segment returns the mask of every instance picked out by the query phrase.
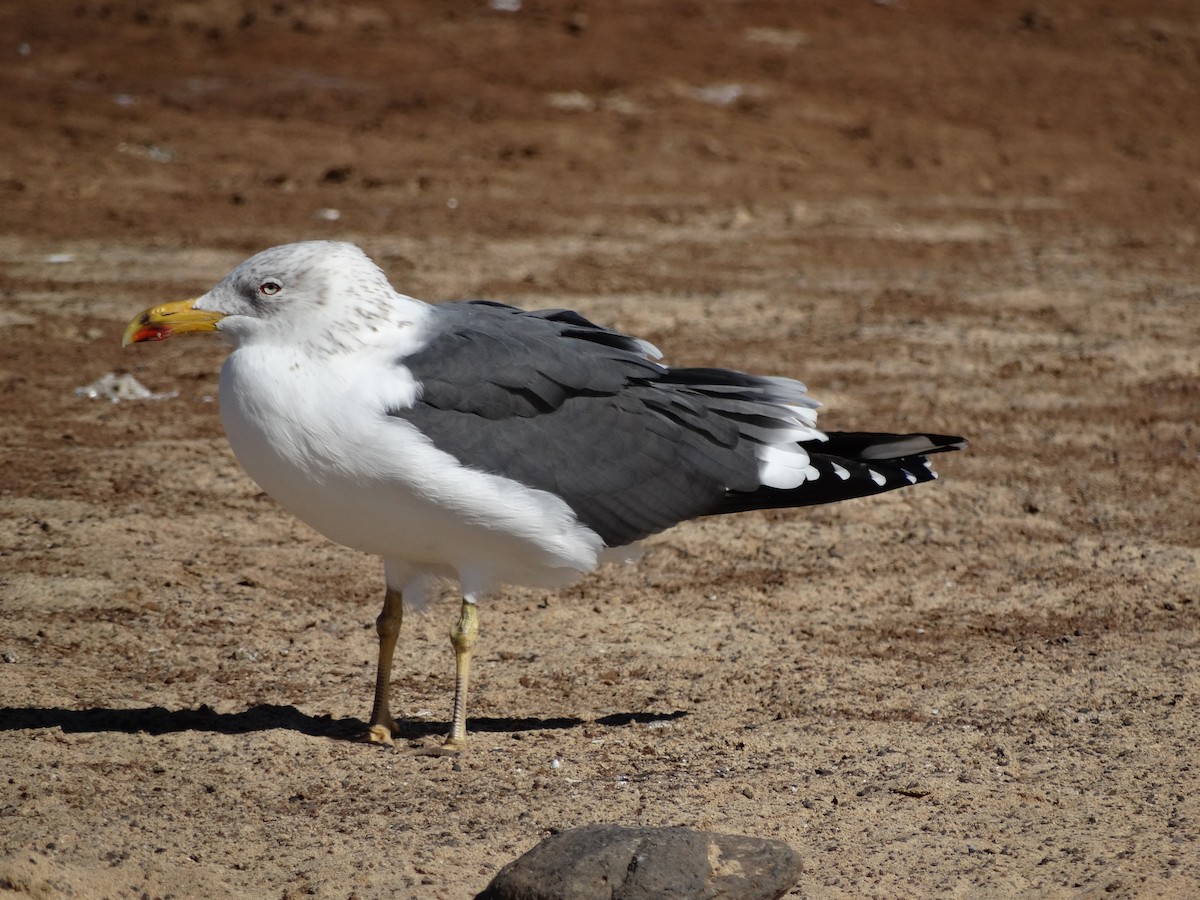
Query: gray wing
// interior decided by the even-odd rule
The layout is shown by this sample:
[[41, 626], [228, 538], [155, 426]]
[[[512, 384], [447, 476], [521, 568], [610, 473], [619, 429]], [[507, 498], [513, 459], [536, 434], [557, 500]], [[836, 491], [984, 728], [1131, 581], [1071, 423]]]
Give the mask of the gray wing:
[[750, 494], [759, 488], [754, 444], [787, 425], [779, 420], [781, 394], [796, 400], [804, 391], [799, 383], [715, 369], [670, 369], [647, 358], [648, 344], [593, 324], [572, 311], [556, 310], [529, 312], [498, 304], [475, 301], [437, 305], [435, 329], [427, 346], [402, 360], [421, 386], [420, 397], [412, 407], [387, 411], [412, 423], [438, 447], [465, 464], [560, 496], [610, 547], [625, 545], [688, 519], [720, 511], [729, 491]]

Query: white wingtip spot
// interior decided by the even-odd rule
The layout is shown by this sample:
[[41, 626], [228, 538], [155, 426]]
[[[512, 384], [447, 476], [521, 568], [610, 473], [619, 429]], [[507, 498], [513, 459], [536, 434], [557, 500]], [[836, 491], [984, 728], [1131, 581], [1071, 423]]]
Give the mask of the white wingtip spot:
[[843, 481], [850, 479], [850, 472], [844, 467], [836, 463], [831, 463], [832, 469], [835, 475]]
[[882, 487], [886, 484], [886, 477], [880, 473], [872, 469], [868, 469], [868, 472], [875, 484]]

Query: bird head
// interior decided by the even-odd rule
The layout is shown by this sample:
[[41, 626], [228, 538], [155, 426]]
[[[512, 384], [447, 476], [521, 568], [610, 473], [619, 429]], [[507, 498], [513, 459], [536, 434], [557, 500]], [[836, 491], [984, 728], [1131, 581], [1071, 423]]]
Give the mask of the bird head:
[[397, 295], [380, 269], [354, 244], [327, 241], [312, 241], [279, 246], [263, 251], [240, 264], [210, 291], [200, 297], [153, 306], [132, 319], [123, 333], [122, 344], [163, 340], [177, 334], [216, 331], [236, 346], [248, 340], [293, 339], [301, 329], [306, 337], [322, 333], [332, 336], [345, 329], [347, 322], [366, 323], [391, 317]]

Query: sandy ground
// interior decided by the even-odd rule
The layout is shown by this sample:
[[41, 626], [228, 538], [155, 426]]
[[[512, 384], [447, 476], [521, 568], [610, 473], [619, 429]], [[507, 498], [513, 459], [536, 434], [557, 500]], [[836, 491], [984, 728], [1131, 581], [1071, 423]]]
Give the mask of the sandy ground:
[[[1078, 2], [529, 2], [509, 13], [480, 2], [16, 2], [0, 7], [0, 357], [0, 890], [33, 897], [467, 897], [550, 831], [586, 823], [677, 824], [786, 839], [807, 861], [796, 897], [1200, 896], [1200, 513], [1200, 285], [1200, 31], [1192, 2]], [[452, 595], [405, 625], [395, 689], [405, 737], [393, 752], [355, 742], [369, 708], [381, 574], [377, 561], [329, 544], [282, 512], [239, 471], [221, 434], [214, 397], [223, 347], [201, 338], [120, 350], [122, 324], [143, 306], [205, 290], [244, 256], [270, 245], [311, 236], [359, 241], [404, 291], [431, 300], [483, 296], [531, 307], [568, 306], [660, 344], [673, 362], [799, 375], [825, 404], [825, 427], [943, 431], [970, 436], [971, 451], [940, 459], [941, 482], [832, 508], [691, 522], [650, 541], [641, 565], [603, 570], [563, 593], [511, 591], [484, 604], [468, 753], [456, 762], [403, 753], [442, 734], [450, 711]], [[128, 373], [168, 399], [113, 404], [74, 393], [106, 373]]]

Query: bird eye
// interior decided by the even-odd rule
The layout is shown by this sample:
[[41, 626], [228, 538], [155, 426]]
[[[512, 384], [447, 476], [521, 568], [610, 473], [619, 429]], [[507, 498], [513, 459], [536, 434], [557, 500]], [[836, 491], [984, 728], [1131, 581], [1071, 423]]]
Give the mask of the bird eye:
[[266, 296], [271, 296], [277, 294], [282, 290], [282, 286], [278, 281], [272, 280], [268, 280], [261, 283], [259, 287], [259, 292]]

